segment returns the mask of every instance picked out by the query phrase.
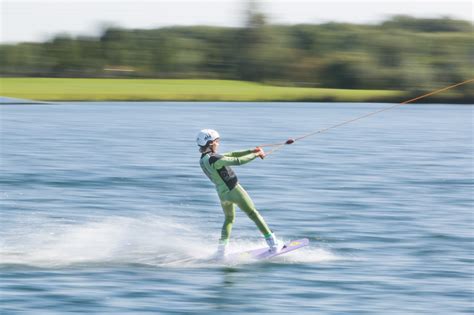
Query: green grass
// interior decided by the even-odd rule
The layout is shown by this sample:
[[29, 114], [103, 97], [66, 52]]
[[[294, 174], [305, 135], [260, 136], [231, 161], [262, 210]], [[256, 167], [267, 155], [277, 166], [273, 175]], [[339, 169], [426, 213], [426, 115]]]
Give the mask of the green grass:
[[183, 80], [179, 79], [173, 80], [151, 79], [89, 79], [67, 78], [0, 78], [0, 95], [10, 97], [35, 100], [50, 101], [147, 101], [155, 100], [164, 101], [326, 101], [355, 102], [385, 100], [398, 100], [403, 101], [405, 95], [402, 91], [382, 90], [358, 90], [288, 87], [280, 87], [240, 81], [212, 80]]

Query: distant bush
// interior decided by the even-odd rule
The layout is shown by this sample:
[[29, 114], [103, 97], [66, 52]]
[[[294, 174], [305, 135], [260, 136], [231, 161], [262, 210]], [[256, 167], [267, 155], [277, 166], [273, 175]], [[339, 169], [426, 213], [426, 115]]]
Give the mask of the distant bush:
[[141, 78], [222, 79], [272, 83], [291, 86], [363, 89], [379, 89], [428, 90], [454, 82], [471, 78], [474, 67], [474, 42], [472, 38], [473, 25], [469, 22], [447, 18], [433, 19], [420, 19], [407, 16], [396, 16], [378, 25], [361, 25], [345, 23], [328, 23], [317, 25], [268, 25], [263, 14], [249, 12], [248, 25], [239, 28], [198, 26], [184, 27], [169, 27], [147, 30], [131, 30], [119, 28], [107, 28], [100, 37], [71, 37], [67, 35], [58, 35], [52, 40], [42, 43], [22, 43], [14, 45], [0, 45], [0, 76], [52, 77]]

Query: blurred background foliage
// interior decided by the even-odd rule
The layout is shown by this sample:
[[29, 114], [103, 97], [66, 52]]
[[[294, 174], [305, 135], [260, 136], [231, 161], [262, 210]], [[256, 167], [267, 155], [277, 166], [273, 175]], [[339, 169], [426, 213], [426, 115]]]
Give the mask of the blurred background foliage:
[[[341, 23], [286, 25], [270, 25], [263, 14], [249, 9], [245, 26], [240, 28], [197, 26], [180, 26], [146, 30], [111, 27], [104, 29], [99, 37], [71, 37], [65, 34], [43, 43], [0, 44], [0, 74], [5, 77], [46, 77], [115, 78], [218, 79], [250, 81], [282, 86], [318, 87], [353, 89], [389, 89], [410, 91], [415, 94], [469, 79], [473, 77], [474, 53], [473, 26], [470, 22], [447, 18], [423, 19], [406, 16], [395, 16], [383, 23], [366, 25]], [[473, 99], [473, 89], [463, 85], [459, 90], [465, 97]]]

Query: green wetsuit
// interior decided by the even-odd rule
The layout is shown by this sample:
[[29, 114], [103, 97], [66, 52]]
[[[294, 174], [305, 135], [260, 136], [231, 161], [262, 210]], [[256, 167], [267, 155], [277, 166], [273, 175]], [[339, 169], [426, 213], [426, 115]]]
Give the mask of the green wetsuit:
[[253, 202], [242, 186], [238, 183], [238, 179], [234, 172], [230, 167], [234, 165], [243, 165], [253, 160], [258, 156], [251, 150], [229, 152], [221, 155], [211, 152], [202, 154], [200, 161], [201, 168], [211, 181], [216, 185], [216, 189], [225, 215], [225, 220], [222, 228], [221, 237], [221, 242], [228, 242], [235, 216], [235, 205], [245, 212], [250, 219], [254, 222], [265, 237], [268, 237], [271, 233], [269, 228], [255, 207]]

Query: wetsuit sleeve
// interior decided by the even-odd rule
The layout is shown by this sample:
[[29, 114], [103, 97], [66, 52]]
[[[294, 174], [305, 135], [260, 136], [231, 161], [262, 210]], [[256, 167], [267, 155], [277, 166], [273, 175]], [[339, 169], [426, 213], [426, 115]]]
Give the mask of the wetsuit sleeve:
[[218, 160], [213, 163], [213, 165], [215, 169], [219, 169], [226, 166], [238, 165], [242, 165], [247, 163], [253, 160], [258, 156], [254, 153], [250, 153], [239, 157], [235, 157], [223, 156]]
[[235, 158], [244, 156], [253, 153], [253, 149], [249, 149], [247, 150], [239, 151], [235, 151], [222, 154], [225, 157], [233, 157]]

